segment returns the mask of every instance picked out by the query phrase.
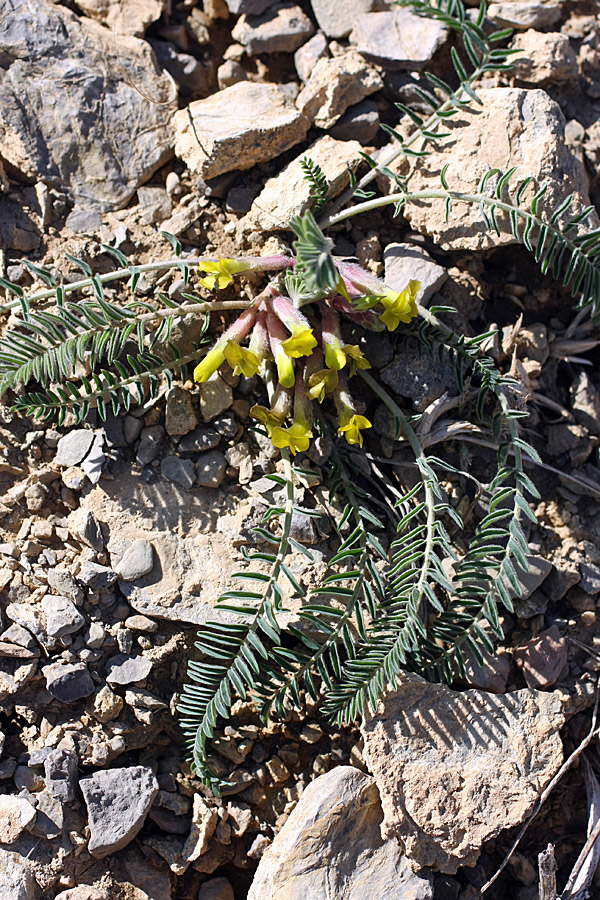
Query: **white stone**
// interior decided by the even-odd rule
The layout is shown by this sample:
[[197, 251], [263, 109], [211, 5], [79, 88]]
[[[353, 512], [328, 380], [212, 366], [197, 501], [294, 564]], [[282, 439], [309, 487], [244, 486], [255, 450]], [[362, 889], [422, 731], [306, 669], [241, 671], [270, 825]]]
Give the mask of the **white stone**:
[[340, 56], [332, 58], [322, 58], [318, 60], [306, 84], [296, 99], [296, 105], [307, 118], [319, 128], [326, 130], [332, 126], [348, 108], [382, 87], [383, 82], [376, 69], [371, 65], [355, 50], [351, 49]]
[[28, 801], [17, 796], [2, 794], [0, 798], [0, 843], [11, 844], [17, 841], [23, 832], [32, 826], [36, 817], [36, 810]]
[[384, 251], [385, 283], [394, 290], [401, 291], [406, 287], [411, 279], [421, 281], [421, 286], [417, 299], [419, 303], [424, 304], [438, 291], [447, 279], [448, 275], [445, 269], [434, 261], [425, 250], [417, 245], [408, 243], [392, 243], [387, 245]]

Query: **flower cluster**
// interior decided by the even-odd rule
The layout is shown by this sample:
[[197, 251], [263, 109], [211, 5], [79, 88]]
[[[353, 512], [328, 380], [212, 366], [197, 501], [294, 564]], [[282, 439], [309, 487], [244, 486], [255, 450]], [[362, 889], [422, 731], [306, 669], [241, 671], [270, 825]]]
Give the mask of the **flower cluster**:
[[[332, 400], [337, 412], [339, 434], [344, 436], [349, 444], [363, 445], [363, 431], [372, 427], [371, 422], [358, 412], [348, 389], [348, 380], [359, 370], [370, 369], [370, 364], [358, 345], [345, 343], [342, 335], [341, 316], [373, 331], [394, 330], [402, 322], [407, 323], [417, 315], [416, 298], [421, 283], [411, 280], [403, 291], [397, 292], [358, 265], [335, 259], [339, 275], [338, 285], [325, 296], [306, 297], [307, 315], [285, 292], [284, 279], [276, 278], [224, 332], [193, 372], [196, 381], [205, 382], [226, 362], [236, 375], [254, 376], [268, 363], [274, 364], [277, 374], [277, 384], [269, 408], [259, 405], [252, 407], [251, 415], [264, 426], [275, 447], [289, 449], [292, 454], [306, 451], [313, 436], [313, 402], [323, 403], [327, 399]], [[209, 289], [228, 287], [234, 275], [252, 270], [281, 272], [293, 266], [295, 261], [290, 257], [275, 257], [205, 260], [199, 267], [205, 274], [200, 283]]]

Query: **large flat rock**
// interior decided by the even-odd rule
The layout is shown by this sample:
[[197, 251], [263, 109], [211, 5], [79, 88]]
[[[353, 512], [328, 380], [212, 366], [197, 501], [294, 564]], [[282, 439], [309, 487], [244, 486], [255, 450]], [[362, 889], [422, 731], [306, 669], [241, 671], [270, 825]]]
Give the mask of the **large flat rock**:
[[283, 89], [274, 84], [245, 81], [233, 85], [204, 99], [195, 101], [175, 114], [172, 121], [176, 155], [184, 160], [190, 169], [205, 178], [212, 178], [229, 171], [249, 169], [257, 163], [272, 159], [301, 141], [309, 128], [309, 120], [298, 111]]
[[396, 840], [382, 840], [380, 829], [382, 812], [376, 785], [373, 778], [350, 766], [340, 766], [313, 781], [304, 791], [298, 803], [272, 844], [264, 853], [248, 895], [248, 900], [300, 900], [328, 898], [341, 900], [431, 900], [433, 893], [430, 876], [413, 874]]
[[176, 105], [176, 85], [168, 74], [158, 72], [153, 51], [147, 43], [134, 37], [120, 36], [92, 20], [78, 17], [69, 9], [40, 0], [22, 0], [15, 15], [14, 4], [0, 5], [0, 155], [24, 174], [65, 190], [80, 208], [104, 211], [124, 207], [138, 187], [172, 156], [172, 138], [167, 124]]
[[[582, 164], [571, 153], [565, 143], [565, 121], [559, 106], [542, 89], [529, 90], [514, 88], [491, 88], [478, 90], [483, 105], [450, 121], [448, 129], [453, 134], [423, 160], [417, 160], [408, 172], [405, 162], [400, 164], [408, 174], [407, 187], [410, 192], [439, 188], [439, 183], [435, 175], [448, 163], [447, 179], [450, 189], [467, 192], [476, 191], [480, 179], [491, 167], [505, 171], [514, 166], [516, 170], [511, 183], [516, 187], [520, 180], [532, 175], [536, 187], [530, 186], [521, 204], [530, 202], [534, 191], [546, 183], [549, 187], [539, 208], [552, 212], [572, 191], [577, 195], [573, 210], [589, 204], [587, 178]], [[487, 231], [478, 204], [453, 202], [447, 223], [443, 199], [407, 204], [403, 211], [413, 228], [429, 235], [444, 248], [478, 250], [514, 242], [507, 220], [499, 216], [499, 220], [505, 227], [500, 237]]]
[[475, 690], [458, 693], [442, 685], [429, 683], [417, 676], [406, 677], [397, 690], [380, 704], [377, 714], [362, 726], [365, 760], [378, 786], [384, 814], [382, 829], [384, 838], [399, 837], [415, 868], [427, 866], [453, 875], [460, 866], [475, 866], [483, 842], [524, 821], [531, 811], [540, 794], [562, 764], [563, 752], [559, 731], [564, 721], [561, 694], [526, 689], [500, 696]]

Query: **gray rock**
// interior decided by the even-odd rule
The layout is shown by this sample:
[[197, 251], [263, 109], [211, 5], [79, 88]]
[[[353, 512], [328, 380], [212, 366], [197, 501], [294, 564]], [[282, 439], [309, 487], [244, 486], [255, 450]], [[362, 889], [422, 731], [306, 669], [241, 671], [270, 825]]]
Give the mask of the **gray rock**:
[[100, 859], [125, 847], [140, 831], [159, 788], [157, 781], [150, 768], [140, 766], [97, 771], [89, 777], [81, 779], [79, 783], [87, 807], [90, 836], [88, 850], [95, 858]]
[[242, 81], [247, 80], [247, 75], [241, 64], [234, 60], [227, 60], [217, 69], [217, 79], [219, 90], [222, 90]]
[[320, 27], [329, 38], [340, 38], [347, 37], [352, 30], [354, 22], [358, 16], [371, 12], [375, 4], [375, 0], [346, 0], [342, 3], [337, 0], [311, 0], [312, 9]]
[[224, 478], [227, 467], [227, 462], [223, 453], [219, 451], [215, 450], [200, 455], [196, 463], [196, 482], [203, 487], [216, 488], [221, 484]]
[[381, 833], [384, 839], [400, 838], [413, 865], [430, 866], [446, 874], [455, 874], [460, 866], [475, 866], [483, 843], [507, 828], [514, 827], [528, 817], [540, 793], [560, 767], [564, 754], [559, 732], [564, 720], [562, 695], [524, 689], [499, 696], [476, 690], [458, 692], [415, 676], [403, 676], [395, 693], [388, 695], [361, 728], [364, 739], [364, 759], [379, 788], [384, 816]]
[[76, 602], [83, 599], [83, 591], [77, 584], [72, 574], [65, 569], [57, 568], [50, 568], [47, 572], [48, 585], [59, 594], [67, 597]]
[[58, 465], [68, 467], [79, 464], [90, 451], [94, 438], [94, 432], [86, 429], [81, 429], [72, 431], [62, 437], [58, 442], [57, 453], [54, 461]]
[[288, 900], [304, 900], [309, 897], [334, 897], [338, 900], [386, 900], [393, 897], [415, 900], [431, 900], [433, 893], [430, 875], [413, 874], [398, 842], [382, 840], [380, 829], [382, 813], [378, 792], [373, 778], [350, 766], [339, 766], [309, 784], [302, 794], [297, 805], [272, 843], [263, 854], [248, 895], [248, 900], [270, 900], [275, 897], [284, 897]]
[[136, 457], [137, 462], [143, 466], [147, 465], [157, 457], [165, 432], [164, 428], [160, 425], [154, 425], [142, 429], [140, 436], [140, 442], [137, 450]]
[[89, 209], [77, 207], [67, 216], [65, 224], [75, 234], [95, 234], [101, 226], [102, 222], [99, 212], [95, 209]]
[[44, 761], [45, 780], [47, 789], [51, 795], [62, 802], [69, 803], [74, 799], [77, 782], [77, 769], [78, 761], [75, 752], [65, 747], [60, 746], [50, 750]]
[[142, 38], [146, 28], [159, 19], [168, 6], [167, 0], [129, 0], [125, 5], [118, 0], [80, 0], [78, 7], [87, 15], [96, 20], [117, 34], [130, 34]]
[[307, 118], [318, 127], [325, 130], [331, 128], [349, 107], [361, 101], [367, 96], [382, 87], [382, 80], [375, 68], [371, 65], [353, 48], [341, 55], [333, 58], [322, 58], [316, 63], [310, 77], [296, 100], [296, 105]]
[[103, 451], [104, 445], [104, 433], [100, 429], [95, 435], [92, 445], [88, 454], [81, 464], [81, 468], [85, 473], [92, 484], [97, 484], [100, 479], [103, 468], [106, 462], [106, 456]]
[[168, 434], [172, 436], [186, 435], [195, 428], [198, 423], [198, 419], [195, 411], [191, 393], [178, 385], [173, 385], [167, 393], [166, 400], [165, 427]]
[[515, 570], [518, 578], [523, 588], [523, 594], [519, 599], [521, 602], [526, 600], [541, 586], [552, 570], [552, 564], [549, 560], [536, 556], [528, 556], [529, 570], [527, 573], [519, 564], [515, 563]]
[[101, 647], [104, 642], [106, 634], [105, 630], [101, 623], [97, 622], [92, 622], [85, 636], [85, 642], [88, 649], [96, 649]]
[[127, 549], [119, 562], [114, 568], [120, 578], [124, 581], [135, 581], [148, 573], [152, 570], [154, 563], [154, 557], [152, 545], [147, 539], [137, 539]]
[[[4, 75], [0, 89], [0, 150], [1, 156], [29, 177], [38, 177], [67, 192], [80, 208], [106, 210], [125, 206], [138, 185], [145, 182], [172, 154], [169, 124], [170, 113], [177, 105], [171, 76], [157, 73], [151, 49], [145, 42], [116, 34], [109, 40], [104, 27], [61, 6], [42, 1], [21, 6], [16, 17], [5, 4], [0, 15], [0, 27]], [[88, 102], [91, 95], [105, 99], [97, 109]], [[132, 75], [123, 73], [123, 59], [137, 76], [134, 86]], [[81, 128], [73, 130], [71, 123], [77, 117]], [[143, 93], [157, 99], [160, 103], [149, 103]]]
[[446, 270], [435, 262], [424, 249], [414, 244], [406, 243], [392, 243], [385, 248], [384, 255], [385, 274], [384, 279], [387, 285], [397, 291], [403, 290], [412, 278], [421, 282], [421, 287], [418, 297], [418, 302], [425, 304], [441, 287], [446, 281], [448, 276]]
[[[256, 164], [276, 157], [303, 139], [310, 123], [292, 104], [284, 91], [274, 84], [248, 82], [238, 83], [203, 100], [196, 101], [173, 116], [170, 134], [175, 136], [175, 153], [187, 163], [188, 168], [206, 178], [211, 178], [226, 172], [249, 169]], [[223, 114], [234, 109], [235, 115]]]
[[214, 88], [214, 66], [209, 58], [200, 59], [189, 54], [181, 52], [171, 43], [166, 41], [150, 39], [149, 41], [161, 66], [171, 75], [184, 92], [197, 95], [208, 95]]
[[240, 185], [235, 185], [228, 193], [225, 206], [227, 211], [241, 215], [245, 214], [249, 211], [258, 192], [257, 188]]
[[191, 488], [194, 483], [194, 466], [193, 461], [173, 456], [166, 456], [161, 461], [161, 472], [163, 476], [187, 489]]
[[62, 833], [64, 822], [64, 817], [62, 804], [59, 800], [52, 796], [48, 790], [43, 790], [36, 794], [37, 805], [36, 810], [37, 814], [35, 823], [32, 829], [32, 833], [42, 838], [51, 839], [57, 837]]
[[86, 544], [96, 550], [101, 551], [104, 546], [104, 541], [99, 523], [93, 513], [83, 508], [78, 508], [69, 515], [68, 521], [71, 531]]
[[121, 448], [127, 446], [128, 442], [125, 438], [123, 430], [124, 417], [107, 414], [107, 418], [103, 424], [103, 429], [106, 446], [110, 448]]
[[69, 598], [47, 594], [42, 599], [41, 604], [46, 620], [45, 630], [50, 637], [61, 638], [69, 634], [75, 633], [85, 625], [85, 618]]
[[212, 421], [212, 425], [217, 433], [223, 437], [232, 438], [236, 438], [240, 427], [237, 422], [234, 416], [230, 414], [219, 415]]
[[232, 388], [216, 373], [207, 381], [200, 385], [201, 392], [200, 403], [201, 413], [204, 421], [209, 422], [231, 407], [233, 402], [233, 395]]
[[274, 4], [277, 0], [226, 0], [227, 6], [230, 12], [235, 15], [247, 14], [255, 16], [260, 15], [267, 9]]
[[143, 420], [131, 415], [125, 415], [123, 422], [123, 434], [127, 444], [131, 444], [135, 442], [140, 435], [143, 427]]
[[445, 41], [449, 30], [439, 22], [431, 18], [419, 16], [406, 9], [396, 9], [388, 12], [370, 12], [356, 17], [353, 21], [354, 26], [350, 35], [350, 41], [362, 55], [388, 69], [407, 69], [411, 71], [420, 70], [429, 63], [432, 57]]
[[73, 664], [56, 662], [42, 668], [42, 672], [46, 680], [46, 688], [55, 698], [65, 703], [70, 703], [91, 695], [94, 691], [95, 687], [86, 665], [82, 663]]
[[348, 109], [330, 129], [330, 134], [334, 139], [346, 141], [355, 140], [362, 144], [370, 143], [379, 131], [380, 120], [377, 105], [373, 100], [364, 100]]
[[37, 645], [35, 639], [29, 630], [16, 623], [12, 623], [0, 636], [0, 640], [15, 644], [24, 648], [31, 649], [36, 648]]
[[580, 562], [579, 568], [581, 575], [580, 587], [589, 595], [595, 595], [600, 593], [600, 564], [589, 560]]
[[94, 590], [106, 590], [114, 585], [118, 577], [116, 572], [110, 568], [90, 561], [84, 560], [81, 564], [77, 579], [83, 585]]
[[585, 370], [581, 369], [576, 373], [570, 389], [572, 410], [578, 424], [583, 425], [591, 435], [600, 436], [600, 393]]
[[110, 658], [106, 664], [106, 681], [110, 684], [126, 685], [139, 682], [145, 679], [152, 669], [152, 662], [148, 659], [142, 656], [131, 656], [120, 653]]
[[294, 52], [314, 33], [314, 26], [298, 5], [288, 2], [275, 5], [259, 16], [241, 17], [236, 24], [232, 32], [232, 38], [244, 46], [249, 55], [279, 52]]
[[137, 192], [138, 200], [142, 210], [142, 219], [145, 224], [161, 223], [171, 215], [172, 209], [171, 201], [165, 189], [159, 186], [146, 186], [139, 187]]
[[329, 55], [327, 40], [322, 32], [317, 32], [314, 36], [299, 48], [294, 55], [294, 62], [297, 73], [301, 81], [306, 82], [309, 78], [315, 65], [318, 60]]
[[198, 893], [197, 900], [235, 900], [232, 886], [228, 879], [223, 877], [219, 877], [210, 879], [202, 884]]
[[38, 895], [37, 883], [34, 877], [32, 864], [19, 853], [10, 851], [0, 848], [0, 896], [13, 900], [34, 900]]
[[551, 26], [562, 17], [562, 5], [561, 0], [502, 0], [502, 2], [491, 3], [488, 8], [488, 18], [500, 25], [520, 29], [543, 29]]
[[441, 397], [444, 392], [457, 390], [455, 372], [450, 362], [445, 356], [440, 360], [437, 354], [434, 359], [423, 349], [406, 345], [388, 366], [381, 370], [381, 380], [398, 395], [410, 398], [418, 411], [423, 411], [432, 401]]

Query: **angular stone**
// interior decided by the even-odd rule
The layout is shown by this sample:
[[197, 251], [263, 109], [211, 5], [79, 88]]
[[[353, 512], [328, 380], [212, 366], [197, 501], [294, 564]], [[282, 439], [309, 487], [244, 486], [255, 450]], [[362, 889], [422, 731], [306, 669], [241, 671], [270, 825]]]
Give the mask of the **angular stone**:
[[240, 17], [232, 32], [232, 38], [241, 44], [251, 56], [265, 53], [284, 52], [291, 53], [298, 49], [314, 32], [313, 24], [300, 7], [290, 2], [276, 4], [259, 16], [246, 17], [245, 15]]
[[388, 69], [407, 69], [411, 71], [420, 70], [429, 63], [432, 57], [446, 40], [448, 30], [442, 23], [430, 18], [419, 16], [406, 9], [396, 9], [391, 11], [371, 12], [355, 17], [350, 37], [350, 41], [362, 55]]
[[147, 465], [157, 457], [165, 432], [164, 428], [160, 425], [154, 425], [142, 429], [140, 436], [140, 442], [137, 450], [136, 457], [137, 462], [143, 466]]
[[31, 827], [36, 817], [36, 812], [33, 806], [26, 800], [17, 796], [0, 794], [0, 843], [11, 844], [16, 842], [25, 830]]
[[[100, 889], [90, 885], [80, 885], [66, 890], [57, 895], [55, 900], [110, 900], [109, 894], [104, 889]], [[132, 900], [146, 900], [137, 892], [135, 896], [131, 895]]]
[[114, 585], [118, 577], [116, 572], [110, 568], [90, 561], [84, 560], [77, 575], [77, 580], [85, 586], [94, 590], [106, 590]]
[[219, 90], [222, 90], [242, 81], [247, 80], [247, 75], [241, 64], [234, 60], [227, 60], [217, 69], [217, 79]]
[[277, 0], [226, 0], [227, 6], [230, 12], [235, 15], [246, 14], [256, 16], [260, 15], [267, 9], [274, 4]]
[[384, 251], [385, 274], [384, 279], [387, 285], [397, 291], [402, 291], [412, 278], [421, 282], [421, 287], [417, 298], [419, 303], [424, 304], [438, 291], [448, 278], [446, 269], [436, 263], [425, 250], [417, 245], [408, 243], [393, 243], [387, 245]]
[[46, 594], [43, 598], [41, 604], [46, 620], [46, 631], [49, 636], [59, 638], [76, 632], [85, 625], [85, 619], [69, 598]]
[[88, 850], [94, 858], [101, 859], [126, 846], [138, 833], [142, 827], [148, 812], [159, 789], [158, 783], [151, 769], [143, 766], [134, 766], [99, 771], [88, 777], [81, 779], [79, 783], [87, 807], [90, 832]]
[[87, 476], [92, 484], [97, 484], [100, 479], [107, 458], [104, 452], [104, 432], [100, 430], [96, 432], [90, 451], [81, 464], [81, 468]]
[[364, 100], [348, 109], [330, 130], [330, 135], [337, 140], [349, 141], [354, 140], [364, 145], [370, 143], [379, 131], [380, 121], [377, 104], [371, 100]]
[[417, 676], [406, 676], [395, 692], [380, 703], [377, 714], [363, 725], [364, 758], [378, 785], [384, 813], [383, 838], [400, 837], [413, 866], [428, 866], [451, 875], [461, 866], [475, 866], [483, 843], [501, 832], [522, 822], [528, 816], [538, 797], [562, 763], [563, 751], [559, 731], [564, 721], [561, 695], [524, 689], [501, 696], [470, 690], [459, 693], [441, 685], [428, 683]]
[[124, 703], [123, 699], [112, 691], [106, 684], [98, 692], [94, 698], [93, 711], [94, 716], [100, 723], [106, 723], [116, 718], [120, 713], [123, 707]]
[[343, 4], [335, 0], [311, 0], [311, 5], [319, 26], [328, 37], [337, 39], [347, 37], [352, 30], [354, 22], [359, 16], [371, 12], [375, 4], [375, 0], [344, 0]]
[[223, 412], [227, 410], [232, 406], [233, 400], [233, 395], [232, 388], [216, 373], [209, 379], [200, 385], [201, 394], [200, 401], [200, 406], [202, 417], [205, 422], [211, 421]]
[[555, 684], [568, 661], [565, 638], [561, 636], [558, 626], [554, 625], [516, 650], [513, 656], [514, 661], [522, 670], [528, 688], [547, 688]]
[[137, 194], [142, 213], [142, 219], [145, 224], [149, 224], [160, 223], [169, 217], [172, 212], [172, 206], [170, 198], [164, 188], [155, 186], [146, 186], [138, 188]]
[[191, 488], [194, 483], [194, 465], [193, 461], [173, 456], [166, 456], [161, 461], [161, 472], [164, 477], [186, 489]]
[[196, 482], [203, 487], [212, 488], [217, 488], [223, 481], [227, 467], [227, 462], [223, 453], [217, 450], [214, 450], [200, 455], [196, 463]]
[[456, 377], [454, 369], [447, 357], [433, 359], [421, 349], [407, 344], [388, 366], [381, 370], [381, 380], [397, 394], [412, 399], [416, 409], [421, 412], [432, 402], [446, 392], [457, 391]]
[[74, 799], [77, 780], [77, 756], [73, 750], [60, 746], [50, 750], [44, 762], [44, 767], [46, 786], [50, 794], [60, 801], [68, 803]]
[[[198, 96], [207, 96], [214, 88], [214, 64], [209, 55], [200, 59], [193, 55], [177, 51], [176, 47], [168, 41], [149, 39], [148, 42], [152, 47], [159, 63], [174, 79], [184, 92]], [[164, 202], [161, 206], [161, 222], [169, 213], [164, 214], [168, 207]]]
[[202, 884], [198, 893], [197, 900], [235, 900], [233, 889], [228, 879], [223, 877], [219, 877], [210, 879]]
[[182, 856], [186, 863], [194, 862], [208, 850], [208, 843], [216, 828], [219, 818], [217, 811], [207, 803], [205, 799], [196, 793], [193, 799], [192, 822], [191, 832], [182, 849]]
[[329, 55], [327, 40], [322, 32], [317, 32], [314, 36], [299, 48], [294, 55], [294, 62], [297, 73], [301, 81], [306, 82], [309, 78], [314, 66], [318, 60]]
[[32, 864], [19, 853], [5, 850], [0, 848], [0, 896], [13, 900], [35, 900], [39, 895], [37, 883], [34, 877]]
[[356, 163], [361, 146], [357, 141], [338, 141], [327, 135], [314, 142], [305, 152], [290, 163], [276, 176], [268, 180], [264, 188], [255, 201], [248, 215], [241, 220], [239, 228], [244, 233], [259, 229], [263, 231], [278, 230], [286, 227], [291, 217], [300, 214], [306, 210], [310, 203], [310, 186], [306, 180], [301, 163], [303, 159], [309, 158], [321, 167], [330, 185], [329, 194], [331, 199], [341, 192], [348, 183], [348, 166]]
[[375, 68], [365, 61], [359, 53], [351, 49], [342, 55], [332, 58], [321, 58], [316, 64], [308, 81], [296, 99], [297, 108], [316, 126], [325, 130], [329, 129], [349, 107], [361, 101], [367, 96], [382, 87], [383, 82]]
[[543, 33], [532, 29], [516, 35], [511, 44], [511, 48], [523, 51], [523, 56], [516, 55], [511, 58], [514, 75], [518, 81], [540, 86], [550, 83], [567, 82], [577, 78], [579, 74], [577, 58], [567, 35], [556, 33]]
[[309, 784], [272, 845], [264, 851], [248, 895], [248, 900], [270, 900], [276, 896], [290, 900], [305, 900], [309, 897], [333, 897], [337, 900], [387, 900], [394, 897], [416, 900], [431, 900], [433, 893], [430, 876], [413, 875], [397, 841], [383, 841], [380, 832], [382, 813], [377, 787], [373, 778], [350, 766], [339, 766]]
[[[184, 160], [190, 169], [204, 178], [211, 178], [226, 172], [248, 169], [257, 163], [274, 158], [303, 139], [310, 123], [293, 105], [284, 90], [273, 84], [248, 82], [238, 83], [203, 100], [194, 101], [187, 109], [181, 110], [173, 116], [171, 133], [175, 131], [175, 154]], [[190, 114], [195, 125], [192, 129]]]
[[62, 803], [46, 790], [43, 790], [36, 795], [37, 804], [36, 809], [37, 814], [35, 823], [32, 829], [32, 833], [42, 838], [51, 839], [59, 836], [63, 830], [64, 818]]
[[[440, 171], [448, 162], [447, 180], [451, 190], [475, 191], [482, 175], [492, 167], [505, 171], [514, 166], [516, 170], [512, 183], [516, 186], [521, 179], [532, 175], [536, 190], [543, 184], [549, 185], [543, 200], [544, 209], [551, 211], [573, 191], [575, 195], [574, 212], [589, 204], [587, 181], [582, 165], [566, 147], [564, 136], [565, 121], [559, 106], [542, 90], [526, 90], [518, 88], [480, 88], [479, 95], [483, 105], [473, 114], [467, 113], [449, 121], [448, 130], [453, 134], [450, 142], [444, 142], [423, 161], [417, 159], [407, 176], [407, 190], [414, 191], [431, 188], [431, 171]], [[445, 249], [485, 249], [502, 244], [515, 243], [509, 224], [500, 213], [498, 220], [501, 230], [501, 236], [488, 232], [477, 204], [452, 204], [448, 223], [445, 219], [444, 201], [436, 200], [421, 204], [407, 204], [404, 213], [414, 229], [430, 235]], [[522, 201], [522, 205], [532, 201], [529, 187]], [[598, 220], [592, 216], [589, 227], [594, 229]]]
[[147, 677], [152, 668], [152, 662], [148, 659], [142, 656], [131, 656], [124, 654], [117, 654], [109, 659], [106, 664], [106, 681], [110, 684], [127, 685], [141, 681]]
[[174, 436], [184, 435], [193, 430], [199, 422], [195, 411], [191, 393], [178, 385], [174, 385], [167, 393], [166, 402], [165, 425], [166, 430], [169, 435]]
[[596, 436], [600, 436], [600, 393], [586, 371], [582, 369], [575, 373], [573, 382], [570, 389], [571, 401], [571, 407], [577, 423], [585, 427], [589, 433]]
[[213, 428], [209, 427], [200, 427], [184, 437], [180, 442], [178, 448], [181, 453], [193, 453], [205, 451], [213, 449], [219, 444], [221, 435]]
[[88, 453], [92, 445], [94, 438], [94, 432], [86, 429], [72, 431], [60, 438], [57, 447], [57, 453], [54, 461], [56, 465], [68, 467], [76, 465], [81, 462]]
[[[63, 6], [39, 0], [19, 6], [19, 16], [4, 3], [0, 16], [1, 52], [4, 70], [0, 91], [0, 155], [28, 177], [40, 179], [68, 193], [80, 210], [109, 210], [125, 206], [138, 186], [143, 183], [172, 155], [172, 133], [168, 120], [177, 106], [175, 85], [167, 73], [157, 73], [152, 50], [145, 41], [116, 34], [91, 20], [77, 15]], [[90, 105], [89, 96], [104, 98], [98, 106]], [[159, 102], [148, 103], [147, 95]], [[148, 8], [145, 0], [136, 3]]]
[[70, 531], [86, 544], [96, 550], [101, 551], [104, 546], [103, 536], [98, 522], [94, 516], [90, 511], [79, 508], [69, 514], [68, 523]]
[[147, 574], [152, 570], [154, 563], [154, 557], [152, 545], [147, 539], [136, 539], [128, 548], [121, 559], [114, 568], [121, 580], [126, 581], [135, 581]]
[[65, 703], [69, 703], [88, 696], [94, 692], [95, 687], [86, 665], [82, 663], [66, 664], [55, 662], [42, 668], [42, 672], [46, 679], [46, 688], [55, 698]]
[[550, 27], [562, 17], [562, 5], [561, 0], [502, 0], [502, 2], [492, 2], [488, 8], [488, 18], [500, 25], [520, 29], [540, 29]]
[[120, 0], [82, 0], [78, 4], [79, 8], [87, 15], [113, 30], [115, 34], [127, 34], [142, 38], [148, 26], [159, 19], [168, 6], [168, 0], [127, 0], [126, 4]]

